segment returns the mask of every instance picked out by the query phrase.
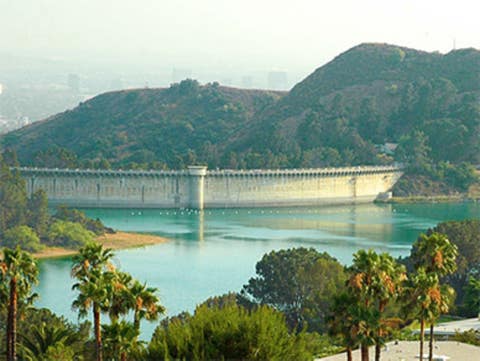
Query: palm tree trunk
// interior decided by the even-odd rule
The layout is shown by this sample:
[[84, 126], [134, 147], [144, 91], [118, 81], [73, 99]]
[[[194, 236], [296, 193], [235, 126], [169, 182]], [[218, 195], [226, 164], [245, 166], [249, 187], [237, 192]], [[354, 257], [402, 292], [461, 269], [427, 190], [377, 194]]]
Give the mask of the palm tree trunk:
[[134, 315], [134, 324], [133, 322], [134, 327], [138, 332], [140, 328], [140, 318], [139, 313], [135, 308]]
[[126, 352], [122, 352], [121, 355], [121, 361], [127, 361]]
[[381, 345], [377, 343], [375, 345], [375, 361], [380, 361], [381, 351]]
[[[377, 336], [375, 347], [375, 361], [380, 361], [381, 355], [380, 333], [382, 331], [381, 327], [378, 331]], [[382, 300], [379, 305], [379, 311], [380, 315], [382, 315], [384, 311], [387, 304], [387, 302], [386, 300]]]
[[98, 361], [102, 361], [103, 359], [101, 332], [100, 317], [100, 312], [99, 307], [95, 302], [93, 306], [94, 324], [94, 329], [96, 344], [96, 360]]
[[424, 337], [424, 333], [425, 321], [422, 319], [420, 323], [420, 348], [419, 359], [422, 361], [423, 361], [423, 349]]
[[11, 318], [10, 303], [10, 299], [9, 302], [7, 316], [6, 335], [6, 360], [9, 361], [10, 361], [11, 351]]
[[430, 326], [429, 344], [429, 361], [432, 361], [433, 359], [433, 349], [434, 325], [435, 324], [431, 323]]
[[15, 278], [12, 278], [10, 282], [10, 295], [7, 322], [7, 361], [17, 361], [16, 348], [16, 331], [17, 309], [17, 282]]
[[369, 350], [368, 345], [363, 345], [362, 343], [361, 348], [361, 361], [369, 361]]
[[347, 347], [347, 361], [353, 361], [352, 349], [349, 347]]

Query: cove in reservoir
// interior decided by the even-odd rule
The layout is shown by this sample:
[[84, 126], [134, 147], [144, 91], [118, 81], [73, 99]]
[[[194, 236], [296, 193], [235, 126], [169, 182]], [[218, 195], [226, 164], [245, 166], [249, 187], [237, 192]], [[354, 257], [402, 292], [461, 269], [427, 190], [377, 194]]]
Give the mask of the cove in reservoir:
[[[211, 296], [220, 295], [229, 291], [239, 291], [255, 273], [255, 264], [265, 253], [275, 250], [296, 247], [312, 247], [322, 252], [326, 251], [345, 264], [350, 263], [354, 252], [360, 249], [372, 248], [378, 251], [390, 253], [395, 257], [408, 255], [412, 244], [420, 233], [442, 221], [478, 218], [480, 214], [480, 203], [439, 203], [435, 204], [372, 204], [308, 208], [217, 209], [200, 212], [188, 210], [85, 209], [86, 214], [93, 218], [100, 218], [107, 226], [124, 231], [152, 233], [166, 237], [172, 241], [153, 246], [117, 251], [114, 261], [117, 267], [153, 287], [157, 287], [170, 316], [185, 310], [192, 311], [196, 305]], [[39, 260], [40, 271], [39, 284], [36, 290], [41, 297], [35, 304], [39, 307], [47, 307], [73, 321], [77, 320], [77, 314], [70, 309], [74, 294], [70, 289], [74, 281], [70, 278], [71, 258]], [[148, 340], [156, 325], [143, 322], [142, 336]]]

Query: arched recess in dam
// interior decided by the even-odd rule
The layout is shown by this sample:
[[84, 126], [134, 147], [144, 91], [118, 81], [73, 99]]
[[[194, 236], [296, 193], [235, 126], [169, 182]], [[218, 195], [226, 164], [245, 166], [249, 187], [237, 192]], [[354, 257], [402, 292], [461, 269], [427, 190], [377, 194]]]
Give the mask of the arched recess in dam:
[[192, 208], [197, 209], [214, 208], [303, 206], [371, 202], [381, 194], [388, 192], [402, 175], [402, 168], [392, 166], [277, 170], [209, 170], [204, 166], [190, 166], [187, 170], [173, 171], [131, 171], [19, 168], [20, 173], [26, 181], [29, 195], [39, 189], [45, 190], [51, 204], [62, 204], [79, 207], [126, 208]]

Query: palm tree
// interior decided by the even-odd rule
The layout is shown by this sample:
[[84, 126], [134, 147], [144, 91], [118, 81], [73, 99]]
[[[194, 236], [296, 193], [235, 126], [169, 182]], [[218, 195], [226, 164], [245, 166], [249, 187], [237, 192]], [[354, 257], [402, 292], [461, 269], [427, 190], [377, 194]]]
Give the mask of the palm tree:
[[102, 352], [102, 343], [100, 323], [100, 312], [107, 310], [110, 305], [113, 289], [115, 277], [114, 269], [110, 262], [113, 255], [110, 249], [104, 249], [101, 244], [90, 243], [79, 250], [79, 255], [74, 258], [74, 263], [72, 267], [72, 276], [76, 278], [79, 282], [72, 287], [79, 292], [76, 300], [73, 301], [72, 307], [79, 310], [79, 317], [85, 317], [91, 305], [93, 313], [96, 350], [97, 361], [102, 361], [103, 357]]
[[127, 355], [138, 349], [141, 343], [137, 339], [140, 332], [130, 323], [123, 320], [110, 325], [102, 325], [102, 330], [105, 337], [105, 348], [111, 359], [123, 361], [127, 361]]
[[350, 273], [350, 277], [348, 281], [348, 290], [355, 296], [357, 300], [355, 309], [351, 310], [355, 312], [355, 317], [357, 320], [357, 326], [354, 331], [359, 335], [359, 341], [361, 349], [361, 357], [362, 361], [368, 361], [369, 357], [369, 346], [375, 343], [369, 332], [372, 328], [370, 323], [371, 319], [368, 313], [372, 308], [372, 296], [374, 277], [378, 267], [379, 259], [378, 255], [373, 251], [359, 250], [353, 257], [353, 264], [349, 269]]
[[421, 234], [412, 247], [411, 257], [414, 263], [415, 268], [423, 267], [427, 273], [433, 272], [434, 273], [441, 277], [451, 274], [457, 269], [456, 260], [458, 252], [457, 246], [449, 241], [445, 235], [434, 232], [429, 235]]
[[21, 340], [20, 349], [24, 359], [28, 359], [32, 361], [39, 361], [43, 360], [49, 348], [61, 344], [66, 347], [72, 347], [77, 341], [78, 336], [74, 330], [63, 327], [58, 327], [58, 325], [50, 325], [43, 322], [39, 325], [32, 325], [29, 336], [21, 335]]
[[[375, 347], [375, 360], [379, 361], [381, 354], [381, 346], [385, 341], [385, 337], [388, 333], [388, 325], [392, 324], [384, 315], [387, 304], [398, 296], [402, 283], [406, 277], [404, 267], [397, 264], [391, 256], [385, 253], [379, 255], [372, 250], [367, 251], [361, 250], [354, 255], [353, 265], [350, 268], [351, 276], [348, 284], [349, 288], [357, 298], [359, 302], [357, 309], [358, 316], [362, 315], [373, 323], [367, 328], [370, 329], [374, 323], [377, 327], [373, 335]], [[368, 345], [362, 345], [362, 357], [368, 358]], [[370, 341], [370, 336], [364, 339]]]
[[114, 277], [113, 282], [113, 286], [111, 298], [111, 302], [108, 311], [109, 317], [112, 324], [117, 323], [120, 316], [126, 314], [133, 309], [134, 303], [133, 299], [130, 292], [130, 288], [133, 282], [133, 279], [131, 275], [127, 273], [116, 271]]
[[439, 285], [437, 289], [439, 296], [435, 297], [432, 302], [430, 306], [430, 312], [432, 317], [430, 320], [429, 346], [429, 361], [433, 361], [433, 348], [434, 328], [434, 324], [438, 317], [448, 312], [450, 307], [454, 300], [455, 294], [453, 288], [447, 285]]
[[149, 321], [157, 320], [159, 316], [165, 312], [165, 307], [161, 305], [158, 296], [156, 295], [157, 289], [151, 287], [147, 287], [145, 283], [142, 283], [137, 280], [135, 280], [129, 291], [134, 301], [134, 320], [133, 325], [138, 332], [140, 328], [140, 323], [141, 319], [145, 319]]
[[436, 310], [433, 304], [440, 302], [440, 296], [438, 276], [433, 273], [427, 273], [423, 267], [420, 267], [415, 274], [410, 276], [405, 287], [403, 296], [404, 298], [404, 308], [407, 314], [413, 315], [414, 318], [420, 322], [420, 349], [419, 351], [420, 359], [423, 360], [424, 345], [425, 323], [434, 318], [433, 312]]
[[421, 234], [417, 241], [413, 244], [411, 256], [414, 262], [415, 268], [424, 268], [425, 272], [436, 275], [437, 283], [435, 291], [438, 294], [432, 299], [430, 315], [430, 325], [429, 360], [432, 360], [434, 322], [439, 315], [448, 311], [449, 302], [453, 301], [453, 292], [444, 287], [444, 295], [442, 297], [439, 279], [442, 277], [453, 273], [457, 269], [456, 260], [458, 252], [456, 245], [450, 242], [446, 236], [439, 233], [434, 232], [429, 235]]
[[381, 351], [381, 347], [385, 342], [385, 337], [389, 332], [389, 328], [388, 326], [392, 324], [392, 320], [384, 316], [385, 310], [389, 302], [395, 301], [395, 299], [399, 296], [403, 282], [406, 280], [406, 271], [404, 266], [397, 264], [391, 256], [385, 253], [379, 255], [376, 272], [373, 273], [371, 289], [372, 294], [371, 295], [377, 305], [377, 309], [380, 317], [379, 328], [377, 332], [375, 346], [375, 361], [380, 361]]
[[16, 250], [5, 248], [3, 252], [3, 259], [0, 263], [1, 281], [8, 285], [8, 308], [6, 340], [7, 361], [17, 361], [16, 349], [17, 337], [17, 319], [18, 303], [24, 301], [28, 303], [32, 301], [35, 295], [30, 293], [32, 285], [37, 283], [38, 271], [37, 265], [31, 255], [17, 247]]
[[102, 245], [94, 242], [90, 242], [79, 250], [79, 254], [74, 257], [74, 263], [72, 267], [72, 276], [78, 279], [89, 274], [87, 273], [95, 269], [103, 269], [112, 267], [110, 261], [113, 256], [113, 253], [111, 249], [104, 249]]

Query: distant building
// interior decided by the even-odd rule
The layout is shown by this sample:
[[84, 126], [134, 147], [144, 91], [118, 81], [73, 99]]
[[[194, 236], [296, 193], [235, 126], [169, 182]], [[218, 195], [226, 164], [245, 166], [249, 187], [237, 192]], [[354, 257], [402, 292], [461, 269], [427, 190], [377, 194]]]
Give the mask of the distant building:
[[268, 88], [274, 90], [287, 90], [287, 73], [283, 71], [272, 71], [268, 73]]
[[3, 92], [3, 86], [0, 82], [0, 96]]
[[67, 78], [67, 86], [73, 91], [78, 93], [80, 90], [80, 79], [78, 75], [76, 74], [69, 74]]
[[388, 143], [375, 145], [376, 149], [381, 153], [391, 156], [393, 156], [398, 146], [398, 144], [396, 143], [390, 143], [386, 142]]

